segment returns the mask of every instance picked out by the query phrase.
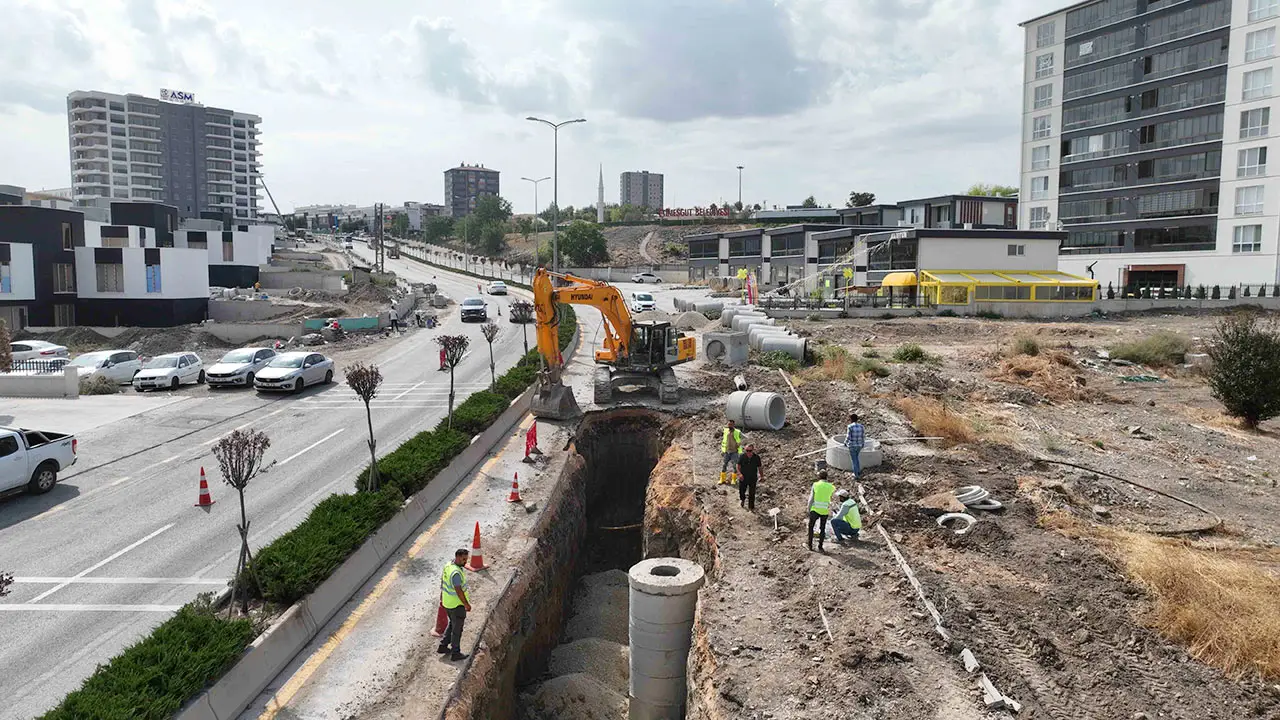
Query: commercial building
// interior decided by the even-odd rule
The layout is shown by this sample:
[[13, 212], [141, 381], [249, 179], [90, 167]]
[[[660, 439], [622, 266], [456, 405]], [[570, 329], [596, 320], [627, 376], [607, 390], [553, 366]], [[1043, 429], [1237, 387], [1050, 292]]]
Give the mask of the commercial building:
[[1276, 283], [1280, 276], [1280, 173], [1268, 157], [1276, 98], [1276, 42], [1280, 0], [1097, 0], [1079, 3], [1025, 22], [1025, 48], [1020, 227], [1030, 230], [1061, 229], [1067, 232], [1058, 267], [1128, 288], [1201, 284]]
[[500, 195], [500, 171], [486, 168], [482, 165], [468, 165], [463, 163], [444, 172], [444, 204], [450, 215], [456, 218], [468, 216], [475, 209], [477, 200], [483, 195]]
[[121, 95], [95, 91], [74, 91], [67, 98], [72, 178], [72, 199], [78, 203], [100, 198], [157, 202], [176, 207], [180, 218], [204, 218], [235, 222], [255, 222], [259, 218], [260, 156], [259, 150], [260, 116], [197, 104], [189, 93], [162, 91], [160, 99], [131, 94]]
[[620, 174], [620, 187], [619, 204], [654, 210], [664, 209], [664, 176], [660, 173], [653, 173], [647, 171], [628, 171]]

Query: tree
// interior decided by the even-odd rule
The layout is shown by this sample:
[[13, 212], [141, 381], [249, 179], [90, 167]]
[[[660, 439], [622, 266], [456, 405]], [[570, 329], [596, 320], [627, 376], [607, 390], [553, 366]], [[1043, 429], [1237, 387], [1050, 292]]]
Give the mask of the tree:
[[383, 377], [378, 366], [372, 363], [367, 364], [358, 362], [346, 368], [345, 375], [347, 384], [365, 405], [369, 436], [368, 445], [371, 456], [371, 461], [366, 490], [370, 492], [377, 492], [380, 483], [377, 466], [376, 451], [376, 442], [372, 423], [370, 402], [377, 396]]
[[496, 385], [496, 373], [493, 349], [493, 344], [499, 332], [499, 327], [491, 321], [482, 326], [482, 334], [488, 345], [490, 357], [491, 383], [491, 391]]
[[470, 216], [480, 224], [497, 223], [505, 223], [509, 221], [512, 215], [512, 206], [510, 202], [496, 195], [484, 194], [477, 199], [476, 205]]
[[598, 225], [582, 221], [574, 221], [560, 235], [560, 252], [573, 266], [584, 267], [591, 267], [608, 260], [609, 256], [606, 238]]
[[406, 214], [398, 213], [393, 216], [390, 229], [393, 236], [398, 237], [406, 237], [409, 229], [409, 220]]
[[469, 346], [469, 338], [464, 335], [444, 335], [437, 338], [437, 342], [444, 352], [444, 362], [450, 373], [450, 385], [448, 399], [448, 429], [452, 428], [452, 412], [455, 398], [454, 379], [454, 370], [466, 354]]
[[476, 236], [473, 243], [478, 250], [491, 257], [496, 257], [501, 255], [507, 248], [505, 223], [493, 222], [479, 224], [476, 230]]
[[966, 195], [996, 197], [1010, 197], [1018, 195], [1019, 191], [1018, 187], [983, 183], [979, 182], [972, 185], [965, 193]]
[[876, 194], [869, 192], [851, 191], [847, 202], [846, 207], [854, 208], [855, 207], [863, 207], [875, 204]]
[[[260, 430], [236, 430], [220, 439], [213, 447], [213, 454], [217, 461], [223, 481], [237, 491], [241, 518], [240, 524], [237, 528], [241, 539], [241, 547], [233, 582], [230, 606], [234, 606], [241, 575], [246, 570], [253, 575], [252, 558], [247, 537], [249, 527], [245, 507], [244, 491], [262, 467], [262, 459], [270, 444], [268, 436]], [[248, 592], [247, 588], [241, 600], [241, 613], [248, 615]]]
[[8, 588], [13, 582], [13, 576], [9, 573], [0, 572], [0, 597], [3, 597], [9, 594]]
[[440, 243], [446, 238], [452, 235], [454, 228], [454, 223], [451, 217], [435, 216], [437, 217], [429, 217], [423, 227], [423, 238], [425, 242], [432, 243]]
[[1209, 379], [1211, 394], [1222, 402], [1228, 414], [1240, 418], [1249, 428], [1256, 428], [1260, 422], [1280, 415], [1280, 335], [1273, 320], [1263, 325], [1253, 313], [1238, 313], [1225, 318], [1218, 323], [1214, 340], [1208, 352], [1213, 363]]
[[516, 231], [520, 234], [527, 240], [530, 236], [535, 231], [533, 218], [525, 217], [521, 217], [516, 219], [514, 223]]
[[757, 212], [762, 210], [762, 207], [760, 203], [756, 203], [752, 205], [752, 210]]
[[818, 208], [818, 204], [812, 194], [802, 202], [801, 207], [807, 209], [813, 209]]
[[527, 336], [527, 325], [532, 321], [534, 312], [532, 303], [521, 300], [511, 302], [509, 309], [511, 321], [521, 324], [523, 336], [524, 353], [527, 355], [529, 351]]
[[0, 372], [9, 372], [12, 368], [12, 353], [10, 344], [12, 340], [11, 336], [4, 321], [0, 319]]

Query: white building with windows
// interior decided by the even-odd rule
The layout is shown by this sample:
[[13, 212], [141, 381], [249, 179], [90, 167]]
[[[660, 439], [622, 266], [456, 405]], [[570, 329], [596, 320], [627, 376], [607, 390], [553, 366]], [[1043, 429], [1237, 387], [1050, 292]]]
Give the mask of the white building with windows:
[[1276, 67], [1280, 0], [1090, 0], [1023, 23], [1026, 32], [1019, 227], [1028, 230], [1066, 230], [1067, 237], [1060, 250], [1059, 268], [1119, 287], [1254, 284], [1280, 283], [1280, 165], [1267, 159], [1279, 129], [1271, 125], [1280, 85]]

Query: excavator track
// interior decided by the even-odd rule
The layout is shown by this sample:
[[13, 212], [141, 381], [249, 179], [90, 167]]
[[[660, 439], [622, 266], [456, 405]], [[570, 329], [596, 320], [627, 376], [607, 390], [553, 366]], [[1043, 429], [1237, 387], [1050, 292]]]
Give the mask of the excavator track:
[[659, 399], [662, 404], [674, 404], [678, 402], [680, 395], [678, 381], [675, 373], [673, 369], [668, 367], [661, 370], [658, 374], [659, 387], [658, 388]]

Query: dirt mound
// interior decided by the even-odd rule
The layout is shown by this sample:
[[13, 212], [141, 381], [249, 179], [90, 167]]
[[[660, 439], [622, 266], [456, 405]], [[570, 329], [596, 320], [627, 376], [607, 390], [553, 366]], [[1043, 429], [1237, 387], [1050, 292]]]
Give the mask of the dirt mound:
[[534, 693], [522, 696], [520, 705], [525, 712], [523, 716], [532, 720], [623, 720], [627, 715], [627, 699], [625, 695], [609, 687], [590, 675], [579, 673], [574, 673], [552, 679], [540, 685]]
[[113, 345], [115, 340], [102, 335], [88, 328], [80, 327], [63, 328], [50, 333], [33, 333], [25, 330], [14, 334], [14, 340], [31, 339], [37, 339], [66, 346], [73, 352], [81, 352], [106, 348]]
[[701, 330], [709, 324], [714, 322], [701, 313], [693, 311], [687, 311], [675, 317], [674, 324], [678, 330]]
[[674, 319], [670, 314], [663, 311], [653, 310], [641, 312], [633, 316], [635, 320], [644, 321], [661, 321], [670, 322]]
[[997, 367], [988, 373], [988, 377], [1003, 382], [1024, 386], [1053, 401], [1118, 402], [1115, 398], [1097, 389], [1088, 387], [1088, 380], [1075, 361], [1067, 354], [1060, 352], [1047, 352], [1036, 356], [1018, 355], [1003, 359]]
[[625, 691], [629, 681], [629, 646], [600, 638], [584, 638], [557, 647], [551, 654], [547, 667], [547, 675], [557, 677], [577, 673], [593, 676], [608, 686], [621, 691]]

